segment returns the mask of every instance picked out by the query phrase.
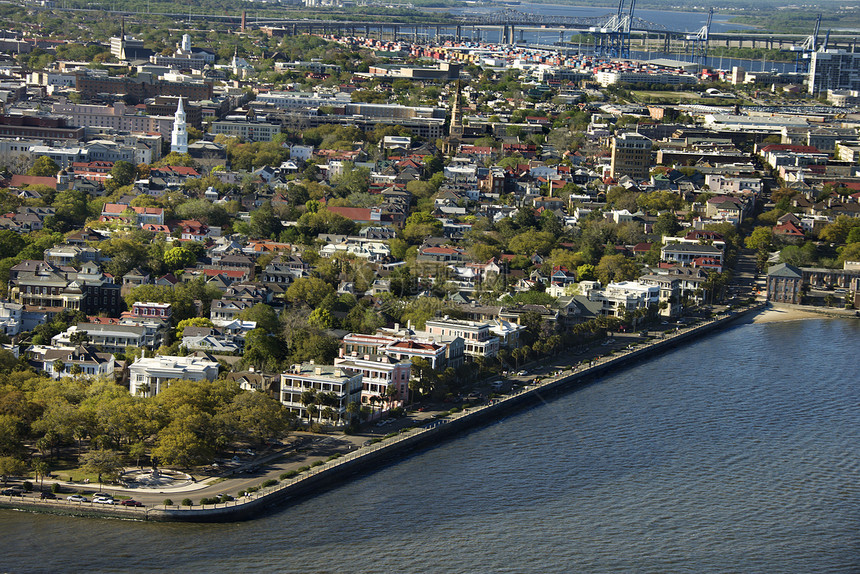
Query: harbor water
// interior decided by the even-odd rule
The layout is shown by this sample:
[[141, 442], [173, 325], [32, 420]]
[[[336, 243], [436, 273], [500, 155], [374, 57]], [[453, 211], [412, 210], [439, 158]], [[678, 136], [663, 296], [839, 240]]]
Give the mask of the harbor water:
[[0, 511], [0, 571], [7, 572], [380, 572], [561, 572], [858, 572], [860, 566], [860, 359], [856, 353], [860, 324], [857, 320], [820, 319], [795, 322], [738, 325], [506, 418], [253, 521], [233, 524], [174, 524], [85, 519]]

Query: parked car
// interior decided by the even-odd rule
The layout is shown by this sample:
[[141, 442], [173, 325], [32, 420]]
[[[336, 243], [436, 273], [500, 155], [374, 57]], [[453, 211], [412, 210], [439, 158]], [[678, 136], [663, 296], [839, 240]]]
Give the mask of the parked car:
[[143, 506], [145, 505], [138, 501], [131, 499], [126, 499], [128, 500], [124, 500], [119, 503], [123, 506], [136, 507], [145, 507]]
[[1, 494], [5, 496], [23, 496], [23, 492], [21, 488], [11, 487], [13, 488], [8, 488], [3, 490]]
[[52, 500], [57, 499], [57, 497], [54, 493], [49, 491], [45, 491], [40, 493], [40, 499], [46, 500], [44, 499]]
[[113, 498], [103, 497], [94, 497], [92, 502], [94, 503], [101, 504], [113, 505], [116, 503], [115, 502]]
[[89, 502], [89, 501], [85, 496], [74, 494], [76, 495], [71, 495], [67, 497], [67, 500], [73, 502]]

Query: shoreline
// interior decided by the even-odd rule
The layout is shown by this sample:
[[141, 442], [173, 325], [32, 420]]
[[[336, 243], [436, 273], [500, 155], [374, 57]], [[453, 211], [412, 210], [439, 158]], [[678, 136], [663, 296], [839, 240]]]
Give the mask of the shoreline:
[[858, 317], [857, 311], [851, 310], [832, 308], [823, 308], [800, 305], [782, 304], [768, 303], [766, 307], [752, 318], [751, 323], [758, 324], [797, 321], [812, 319], [833, 318], [854, 318]]
[[275, 509], [284, 507], [302, 496], [312, 496], [361, 473], [374, 471], [417, 449], [433, 447], [475, 427], [498, 420], [501, 415], [543, 402], [546, 393], [557, 394], [576, 390], [608, 372], [625, 368], [722, 329], [740, 319], [766, 311], [765, 303], [759, 302], [753, 306], [724, 314], [704, 323], [690, 327], [624, 350], [599, 357], [587, 366], [575, 363], [553, 366], [561, 371], [558, 375], [524, 387], [515, 392], [487, 403], [437, 418], [421, 426], [401, 430], [397, 435], [344, 455], [335, 457], [297, 477], [280, 481], [272, 486], [263, 488], [249, 499], [203, 506], [173, 507], [120, 508], [89, 504], [84, 506], [62, 500], [52, 501], [0, 499], [0, 508], [39, 512], [105, 518], [122, 518], [135, 520], [173, 522], [233, 522], [258, 518]]

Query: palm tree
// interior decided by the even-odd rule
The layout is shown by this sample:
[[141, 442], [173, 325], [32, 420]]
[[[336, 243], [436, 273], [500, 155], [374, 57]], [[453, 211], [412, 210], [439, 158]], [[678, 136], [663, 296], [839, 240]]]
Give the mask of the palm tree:
[[44, 477], [49, 473], [49, 467], [47, 462], [41, 460], [34, 463], [33, 466], [35, 477], [40, 480], [40, 491], [43, 486]]
[[327, 406], [321, 410], [321, 416], [325, 418], [330, 421], [333, 421], [336, 415], [335, 410], [331, 407]]
[[355, 418], [359, 416], [361, 408], [360, 402], [352, 401], [347, 404], [346, 408], [346, 412], [350, 415], [351, 423]]
[[314, 390], [306, 390], [301, 393], [300, 397], [300, 401], [305, 408], [308, 414], [308, 424], [310, 424], [312, 417], [310, 413], [311, 411], [311, 407], [313, 407], [317, 401], [317, 396]]
[[390, 410], [392, 401], [398, 394], [398, 390], [396, 385], [392, 384], [385, 389], [384, 396], [387, 406], [388, 410]]
[[308, 415], [308, 424], [310, 425], [311, 422], [313, 418], [314, 417], [318, 414], [319, 410], [315, 404], [309, 404], [306, 408]]

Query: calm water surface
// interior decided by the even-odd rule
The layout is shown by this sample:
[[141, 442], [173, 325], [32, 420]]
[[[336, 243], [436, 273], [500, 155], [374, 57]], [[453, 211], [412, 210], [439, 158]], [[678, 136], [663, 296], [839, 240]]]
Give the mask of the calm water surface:
[[860, 360], [857, 355], [860, 321], [814, 320], [790, 323], [741, 325], [483, 428], [259, 520], [229, 525], [173, 525], [67, 518], [0, 511], [0, 571], [19, 572], [430, 572], [860, 572]]

